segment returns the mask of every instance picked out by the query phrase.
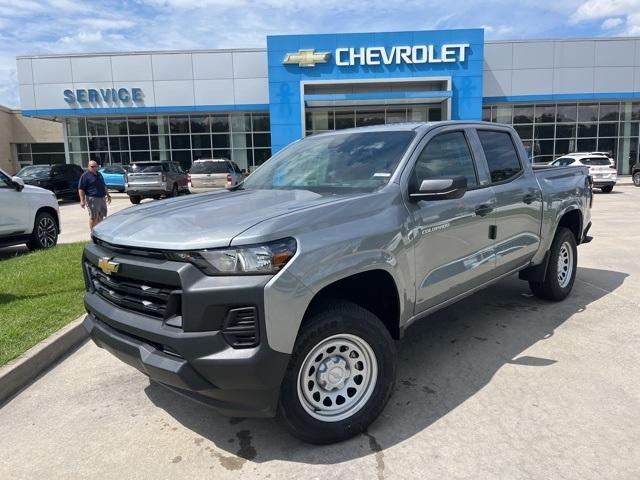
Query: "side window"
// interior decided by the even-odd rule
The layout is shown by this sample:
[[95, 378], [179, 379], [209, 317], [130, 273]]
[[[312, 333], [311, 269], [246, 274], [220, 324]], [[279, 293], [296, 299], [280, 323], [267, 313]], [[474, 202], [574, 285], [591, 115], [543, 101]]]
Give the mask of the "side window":
[[0, 171], [0, 189], [3, 188], [11, 188], [11, 184], [12, 186], [10, 179], [2, 173]]
[[455, 176], [466, 176], [468, 188], [478, 186], [478, 182], [474, 164], [469, 147], [463, 132], [452, 132], [439, 135], [430, 140], [421, 153], [417, 160], [411, 180], [418, 185], [421, 181], [432, 177]]
[[511, 179], [522, 171], [522, 167], [520, 163], [510, 134], [506, 132], [482, 130], [477, 131], [488, 165], [492, 182], [495, 183]]
[[241, 170], [235, 162], [232, 162], [233, 169], [235, 173], [240, 174], [241, 172]]

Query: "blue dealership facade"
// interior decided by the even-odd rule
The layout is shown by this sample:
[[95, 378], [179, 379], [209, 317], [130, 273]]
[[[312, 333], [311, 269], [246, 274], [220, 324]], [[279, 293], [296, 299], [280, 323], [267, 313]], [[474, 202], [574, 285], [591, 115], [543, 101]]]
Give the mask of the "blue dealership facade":
[[[25, 56], [17, 59], [23, 115], [57, 119], [65, 123], [65, 161], [84, 165], [92, 157], [104, 164], [166, 159], [177, 161], [187, 168], [195, 159], [227, 157], [250, 170], [293, 141], [318, 132], [383, 123], [469, 119], [513, 124], [534, 161], [547, 161], [571, 151], [607, 151], [616, 157], [621, 174], [637, 161], [640, 117], [640, 38], [617, 38], [485, 41], [483, 28], [430, 31], [267, 36], [266, 48]], [[18, 162], [24, 163], [18, 146]]]

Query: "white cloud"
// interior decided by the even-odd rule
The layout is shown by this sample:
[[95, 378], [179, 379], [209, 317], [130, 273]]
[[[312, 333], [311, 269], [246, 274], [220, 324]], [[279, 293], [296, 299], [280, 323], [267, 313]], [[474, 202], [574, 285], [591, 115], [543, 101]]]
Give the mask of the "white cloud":
[[640, 9], [640, 0], [589, 0], [580, 5], [570, 18], [570, 22], [577, 23], [586, 21], [625, 15], [629, 14]]
[[622, 19], [618, 17], [612, 17], [614, 18], [609, 18], [607, 19], [602, 23], [601, 28], [607, 30], [615, 28], [619, 26], [624, 23], [623, 19]]

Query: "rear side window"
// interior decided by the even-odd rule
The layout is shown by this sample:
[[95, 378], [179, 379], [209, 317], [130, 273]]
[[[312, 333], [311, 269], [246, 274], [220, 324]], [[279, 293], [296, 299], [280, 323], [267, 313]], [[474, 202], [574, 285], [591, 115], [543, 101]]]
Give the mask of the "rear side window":
[[478, 134], [488, 165], [490, 171], [491, 181], [495, 183], [511, 179], [520, 173], [522, 169], [510, 134], [506, 132], [479, 130]]
[[416, 165], [414, 170], [413, 181], [418, 185], [423, 180], [434, 177], [466, 176], [468, 187], [476, 187], [478, 183], [473, 161], [465, 136], [463, 132], [453, 132], [442, 134], [435, 137], [427, 144], [416, 161]]
[[157, 163], [135, 163], [130, 165], [130, 171], [133, 173], [146, 173], [159, 172], [163, 171], [161, 164]]
[[580, 160], [580, 161], [583, 165], [592, 166], [609, 166], [611, 163], [609, 159], [607, 158], [585, 158]]
[[226, 162], [197, 162], [192, 165], [190, 172], [192, 174], [208, 174], [223, 173], [227, 173], [228, 170]]

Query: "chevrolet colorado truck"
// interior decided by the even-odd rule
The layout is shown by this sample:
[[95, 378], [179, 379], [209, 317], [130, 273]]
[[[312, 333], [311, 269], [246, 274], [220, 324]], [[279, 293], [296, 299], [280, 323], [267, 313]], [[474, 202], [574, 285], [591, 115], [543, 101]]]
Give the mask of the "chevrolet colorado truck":
[[577, 245], [589, 241], [592, 193], [586, 167], [531, 167], [517, 134], [511, 127], [479, 122], [446, 121], [434, 123], [375, 126], [314, 135], [293, 143], [266, 162], [241, 184], [231, 189], [162, 201], [118, 212], [96, 227], [83, 256], [86, 316], [84, 324], [95, 343], [164, 386], [232, 416], [274, 416], [294, 435], [310, 443], [331, 443], [361, 433], [381, 413], [392, 392], [396, 370], [396, 343], [411, 324], [515, 272], [541, 300], [560, 301], [570, 294], [577, 270]]

